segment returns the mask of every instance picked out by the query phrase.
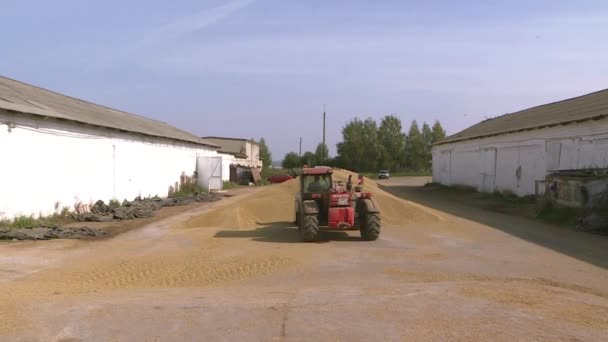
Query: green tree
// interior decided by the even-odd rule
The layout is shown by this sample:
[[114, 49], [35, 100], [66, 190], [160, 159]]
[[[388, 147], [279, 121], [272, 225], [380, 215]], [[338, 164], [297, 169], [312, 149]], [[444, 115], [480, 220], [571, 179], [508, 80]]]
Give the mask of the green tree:
[[345, 125], [342, 131], [343, 139], [337, 146], [342, 167], [357, 171], [374, 171], [377, 167], [380, 156], [380, 151], [378, 139], [378, 128], [376, 123], [373, 119], [369, 118], [364, 121], [356, 118]]
[[294, 152], [290, 152], [285, 155], [285, 156], [282, 162], [282, 167], [286, 169], [292, 169], [301, 167], [301, 162], [300, 158], [298, 154]]
[[438, 120], [437, 119], [432, 127], [432, 129], [431, 133], [432, 137], [431, 140], [432, 144], [434, 144], [446, 138], [446, 132], [443, 128]]
[[342, 130], [342, 142], [337, 144], [337, 150], [338, 156], [343, 168], [354, 170], [358, 170], [360, 166], [361, 161], [364, 157], [364, 152], [360, 147], [362, 143], [363, 129], [363, 123], [359, 118], [355, 118], [345, 125]]
[[380, 149], [379, 168], [385, 168], [391, 170], [395, 170], [399, 165], [403, 163], [405, 136], [402, 131], [402, 124], [399, 117], [393, 115], [389, 115], [382, 118], [378, 131], [379, 149]]
[[315, 153], [315, 160], [317, 165], [321, 165], [321, 164], [325, 165], [328, 159], [328, 148], [326, 144], [320, 143], [317, 146]]
[[345, 168], [340, 157], [341, 156], [336, 156], [332, 158], [329, 158], [326, 162], [325, 160], [325, 165], [328, 166], [332, 167]]
[[414, 171], [419, 171], [423, 170], [425, 165], [424, 156], [424, 142], [418, 125], [415, 119], [411, 125], [407, 137], [405, 147], [406, 167]]
[[269, 150], [264, 138], [261, 138], [258, 143], [259, 147], [259, 157], [260, 159], [263, 163], [263, 167], [264, 169], [273, 167], [272, 166], [272, 156]]
[[302, 156], [300, 161], [301, 163], [301, 165], [306, 165], [309, 167], [313, 167], [316, 165], [315, 158], [315, 154], [309, 151], [306, 151]]
[[422, 128], [421, 135], [423, 142], [423, 158], [424, 164], [423, 166], [425, 170], [430, 170], [432, 165], [432, 143], [433, 145], [432, 136], [432, 132], [430, 126], [424, 121]]
[[424, 121], [421, 131], [421, 136], [425, 144], [429, 146], [432, 145], [432, 132], [430, 126], [425, 122]]
[[364, 121], [363, 125], [363, 129], [362, 146], [359, 147], [364, 151], [364, 157], [361, 162], [360, 171], [376, 171], [379, 163], [381, 150], [378, 138], [378, 127], [376, 121], [371, 118], [369, 118]]

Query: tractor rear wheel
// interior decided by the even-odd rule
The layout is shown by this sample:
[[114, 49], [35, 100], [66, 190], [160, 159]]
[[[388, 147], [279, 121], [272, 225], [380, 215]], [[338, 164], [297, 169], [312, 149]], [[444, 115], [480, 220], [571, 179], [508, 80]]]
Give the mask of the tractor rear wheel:
[[300, 227], [299, 231], [302, 239], [306, 242], [318, 241], [319, 236], [319, 224], [318, 220], [317, 215], [300, 215]]
[[360, 231], [362, 239], [366, 241], [372, 241], [377, 240], [380, 234], [380, 218], [378, 213], [372, 213], [364, 212], [362, 216], [362, 221], [360, 227]]

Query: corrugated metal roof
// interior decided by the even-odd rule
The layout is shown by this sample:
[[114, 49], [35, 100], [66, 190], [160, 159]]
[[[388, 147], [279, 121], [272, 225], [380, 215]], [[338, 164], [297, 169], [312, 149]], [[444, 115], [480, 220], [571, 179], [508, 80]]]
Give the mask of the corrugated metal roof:
[[162, 122], [106, 107], [81, 100], [0, 76], [0, 108], [5, 110], [73, 121], [86, 124], [142, 134], [152, 136], [172, 139], [217, 148], [218, 146], [204, 142], [199, 137]]
[[245, 142], [250, 141], [248, 142], [256, 143], [248, 139], [239, 138], [225, 137], [207, 136], [206, 137], [202, 137], [202, 139], [210, 139], [227, 140], [231, 140]]
[[608, 116], [608, 89], [577, 97], [535, 107], [483, 121], [449, 137], [439, 142], [438, 145], [448, 143], [526, 130], [528, 130], [602, 118]]
[[203, 137], [202, 139], [204, 142], [219, 146], [219, 152], [227, 153], [234, 155], [239, 158], [247, 158], [246, 149], [246, 143], [249, 142], [256, 145], [258, 144], [247, 139], [234, 138], [216, 137]]

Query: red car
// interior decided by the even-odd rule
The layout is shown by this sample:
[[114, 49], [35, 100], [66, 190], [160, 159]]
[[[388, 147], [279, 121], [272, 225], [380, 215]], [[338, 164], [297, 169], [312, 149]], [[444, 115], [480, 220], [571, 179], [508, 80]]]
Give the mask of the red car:
[[273, 183], [281, 183], [292, 179], [295, 178], [291, 176], [286, 174], [277, 174], [279, 175], [274, 175], [266, 179], [270, 182]]

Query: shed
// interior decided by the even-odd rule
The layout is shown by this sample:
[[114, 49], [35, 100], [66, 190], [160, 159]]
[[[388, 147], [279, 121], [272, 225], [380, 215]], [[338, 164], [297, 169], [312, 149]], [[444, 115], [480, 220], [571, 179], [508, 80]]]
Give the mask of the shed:
[[486, 120], [448, 137], [433, 146], [433, 181], [447, 185], [465, 185], [474, 187], [483, 192], [509, 191], [521, 196], [536, 194], [536, 181], [543, 181], [549, 173], [557, 171], [608, 168], [608, 89], [581, 96], [547, 104]]
[[260, 157], [259, 144], [250, 139], [223, 137], [203, 137], [202, 139], [204, 142], [219, 146], [218, 152], [224, 155], [224, 159], [230, 161], [230, 165], [238, 165], [261, 169], [263, 165]]

